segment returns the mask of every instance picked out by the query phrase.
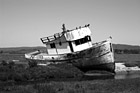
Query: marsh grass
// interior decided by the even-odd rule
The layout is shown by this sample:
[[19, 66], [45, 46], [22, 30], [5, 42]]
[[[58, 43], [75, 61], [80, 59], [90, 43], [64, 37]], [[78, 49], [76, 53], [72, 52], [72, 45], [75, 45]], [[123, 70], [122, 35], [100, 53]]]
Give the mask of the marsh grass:
[[115, 61], [118, 62], [136, 62], [140, 61], [140, 54], [115, 54]]
[[41, 83], [25, 85], [13, 86], [9, 86], [2, 90], [1, 93], [139, 93], [140, 89], [140, 80], [137, 78], [133, 79], [125, 79], [116, 80], [112, 79], [104, 80], [100, 80], [84, 81], [73, 81], [63, 82], [65, 81], [57, 82], [53, 81], [51, 82]]

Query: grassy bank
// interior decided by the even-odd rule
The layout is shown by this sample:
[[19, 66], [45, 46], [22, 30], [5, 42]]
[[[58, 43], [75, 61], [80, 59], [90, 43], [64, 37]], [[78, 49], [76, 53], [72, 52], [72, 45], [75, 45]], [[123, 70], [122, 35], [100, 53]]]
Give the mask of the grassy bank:
[[82, 76], [83, 74], [83, 72], [82, 72], [75, 67], [74, 67], [70, 64], [60, 64], [53, 66], [55, 65], [50, 65], [49, 67], [47, 66], [35, 66], [31, 67], [26, 64], [15, 64], [12, 62], [8, 63], [2, 62], [0, 65], [0, 82], [2, 82], [6, 83], [11, 82], [11, 81], [15, 83], [17, 82], [21, 82], [36, 81], [40, 81], [44, 80], [44, 81], [52, 79], [64, 79], [69, 78], [67, 79], [73, 78], [77, 78]]
[[104, 80], [100, 80], [84, 81], [64, 81], [54, 82], [56, 81], [41, 83], [33, 84], [23, 85], [19, 85], [3, 87], [4, 88], [0, 87], [1, 93], [139, 93], [140, 89], [140, 79], [136, 79], [137, 78], [133, 79], [125, 79], [116, 80], [112, 79]]

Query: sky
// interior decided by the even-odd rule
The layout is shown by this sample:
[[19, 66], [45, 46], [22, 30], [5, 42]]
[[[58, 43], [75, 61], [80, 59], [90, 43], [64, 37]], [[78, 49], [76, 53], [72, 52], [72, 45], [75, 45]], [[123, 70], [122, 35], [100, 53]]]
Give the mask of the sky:
[[77, 27], [87, 25], [85, 24], [90, 24], [90, 28], [92, 32], [92, 40], [93, 42], [97, 42], [102, 41], [106, 39], [110, 36], [112, 36], [112, 43], [119, 44], [140, 45], [140, 0], [0, 0], [0, 47], [13, 47], [34, 46], [44, 46], [40, 40], [41, 37], [46, 37], [62, 31], [62, 24], [64, 23], [67, 29], [73, 29]]

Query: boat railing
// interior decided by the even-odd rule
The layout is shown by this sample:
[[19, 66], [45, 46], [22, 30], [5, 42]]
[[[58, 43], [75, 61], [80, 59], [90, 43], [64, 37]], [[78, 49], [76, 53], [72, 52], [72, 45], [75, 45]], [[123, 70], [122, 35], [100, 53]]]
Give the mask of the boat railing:
[[110, 36], [109, 38], [103, 41], [96, 43], [92, 43], [92, 46], [97, 46], [102, 44], [108, 41], [111, 42], [112, 37]]
[[[65, 30], [67, 31], [64, 30], [63, 32], [54, 34], [54, 35], [46, 37], [41, 38], [42, 43], [44, 44], [51, 41], [56, 40], [56, 39], [61, 37], [64, 33], [70, 32], [74, 30], [76, 30], [74, 29], [70, 30]], [[87, 25], [86, 25], [82, 27], [80, 26], [79, 28], [75, 27], [77, 28], [75, 29], [79, 29], [86, 27], [89, 27], [91, 25], [89, 24]]]
[[44, 43], [44, 44], [51, 41], [56, 40], [56, 39], [61, 37], [63, 33], [57, 33], [51, 36], [41, 38], [42, 43]]

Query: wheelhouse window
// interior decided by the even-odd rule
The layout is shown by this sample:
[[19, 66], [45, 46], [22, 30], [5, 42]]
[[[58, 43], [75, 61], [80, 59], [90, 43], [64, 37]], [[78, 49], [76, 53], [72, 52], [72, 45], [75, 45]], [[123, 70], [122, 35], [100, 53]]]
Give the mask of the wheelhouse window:
[[86, 37], [76, 40], [75, 39], [75, 44], [78, 45], [86, 43], [90, 41], [91, 41], [91, 40], [90, 36], [84, 36]]
[[91, 41], [91, 37], [89, 36], [85, 37], [87, 38], [87, 41]]
[[50, 46], [52, 48], [56, 48], [55, 43], [51, 43]]
[[80, 40], [75, 40], [75, 44], [78, 45], [80, 45]]

